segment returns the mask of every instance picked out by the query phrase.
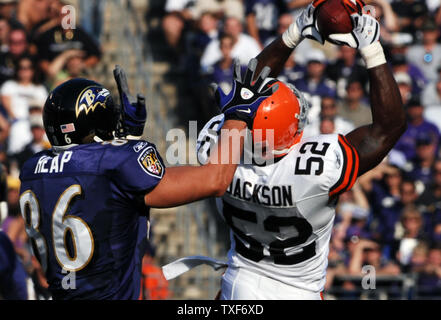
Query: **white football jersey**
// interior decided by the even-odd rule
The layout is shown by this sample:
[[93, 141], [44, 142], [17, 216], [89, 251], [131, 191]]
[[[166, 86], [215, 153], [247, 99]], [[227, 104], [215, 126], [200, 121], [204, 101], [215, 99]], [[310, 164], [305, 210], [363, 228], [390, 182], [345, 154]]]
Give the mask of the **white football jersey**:
[[238, 166], [232, 183], [223, 197], [217, 199], [219, 211], [231, 230], [231, 248], [228, 255], [228, 265], [244, 268], [301, 289], [320, 293], [324, 288], [330, 237], [334, 220], [336, 203], [339, 195], [352, 187], [357, 177], [358, 169], [358, 154], [342, 135], [330, 134], [307, 138], [296, 144], [288, 154], [274, 163], [264, 166], [242, 164]]

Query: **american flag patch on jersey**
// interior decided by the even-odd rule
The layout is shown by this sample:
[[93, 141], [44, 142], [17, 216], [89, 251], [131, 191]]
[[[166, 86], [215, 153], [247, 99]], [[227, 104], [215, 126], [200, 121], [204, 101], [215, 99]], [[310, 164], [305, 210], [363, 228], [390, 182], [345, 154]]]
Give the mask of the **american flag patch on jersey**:
[[75, 127], [73, 123], [68, 123], [70, 124], [64, 124], [60, 126], [62, 134], [63, 133], [68, 133], [73, 132], [75, 131]]

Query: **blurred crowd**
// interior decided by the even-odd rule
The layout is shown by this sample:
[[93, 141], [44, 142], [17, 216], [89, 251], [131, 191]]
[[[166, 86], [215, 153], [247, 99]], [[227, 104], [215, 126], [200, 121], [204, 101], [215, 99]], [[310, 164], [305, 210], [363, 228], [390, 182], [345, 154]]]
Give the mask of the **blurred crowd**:
[[[381, 41], [398, 85], [407, 114], [408, 128], [394, 149], [377, 168], [360, 178], [354, 189], [340, 198], [330, 250], [329, 258], [327, 291], [338, 288], [340, 293], [349, 297], [357, 297], [356, 287], [353, 282], [339, 279], [341, 275], [363, 275], [363, 266], [373, 265], [378, 275], [395, 276], [406, 274], [416, 275], [417, 289], [413, 297], [441, 297], [441, 162], [440, 141], [441, 117], [441, 0], [364, 0], [381, 23]], [[276, 37], [283, 33], [310, 1], [298, 0], [166, 0], [162, 27], [167, 43], [173, 54], [172, 61], [188, 81], [202, 120], [207, 120], [212, 113], [212, 103], [206, 93], [210, 83], [215, 82], [226, 92], [230, 91], [234, 60], [238, 60], [244, 65]], [[368, 75], [357, 50], [347, 47], [340, 47], [327, 43], [323, 46], [305, 39], [286, 63], [279, 79], [293, 84], [304, 93], [311, 104], [309, 123], [304, 132], [304, 137], [335, 132], [345, 134], [357, 127], [371, 123], [372, 119], [369, 103]]]

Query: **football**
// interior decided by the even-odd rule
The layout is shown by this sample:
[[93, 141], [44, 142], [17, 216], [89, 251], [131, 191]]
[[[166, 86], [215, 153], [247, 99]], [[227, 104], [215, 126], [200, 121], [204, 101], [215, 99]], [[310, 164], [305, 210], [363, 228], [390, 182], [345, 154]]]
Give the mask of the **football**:
[[350, 15], [356, 12], [361, 12], [363, 4], [360, 0], [326, 0], [317, 8], [318, 12], [316, 17], [317, 27], [320, 33], [326, 40], [331, 42], [328, 36], [331, 34], [350, 33], [353, 28], [353, 24]]

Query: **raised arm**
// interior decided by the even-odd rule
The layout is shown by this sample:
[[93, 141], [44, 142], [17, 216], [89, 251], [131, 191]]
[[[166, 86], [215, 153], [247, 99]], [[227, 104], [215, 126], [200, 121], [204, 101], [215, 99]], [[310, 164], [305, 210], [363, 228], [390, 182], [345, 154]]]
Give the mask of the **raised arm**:
[[[148, 206], [161, 208], [177, 206], [212, 196], [222, 196], [231, 182], [240, 159], [243, 148], [243, 137], [240, 133], [246, 126], [245, 121], [227, 120], [223, 126], [223, 130], [237, 130], [227, 137], [221, 138], [214, 153], [211, 156], [208, 164], [199, 167], [193, 166], [172, 167], [167, 169], [163, 178], [156, 188], [145, 196], [145, 201]], [[228, 161], [222, 158], [222, 152], [228, 151]], [[240, 138], [240, 145], [234, 145], [233, 141], [239, 141]], [[222, 159], [224, 160], [224, 164], [222, 164]]]
[[265, 66], [269, 66], [271, 69], [270, 77], [277, 77], [283, 69], [284, 66], [294, 49], [286, 46], [281, 37], [281, 35], [270, 44], [256, 57], [258, 61], [258, 70], [262, 69]]
[[358, 128], [346, 135], [349, 142], [355, 147], [359, 154], [360, 159], [359, 176], [377, 166], [384, 158], [394, 146], [406, 129], [406, 123], [405, 114], [401, 98], [396, 82], [388, 65], [384, 64], [368, 69], [370, 86], [370, 98], [373, 120], [372, 124]]
[[151, 207], [172, 207], [195, 201], [212, 196], [220, 196], [224, 194], [232, 180], [243, 150], [243, 142], [245, 135], [245, 127], [250, 125], [261, 102], [269, 96], [275, 88], [260, 88], [271, 70], [264, 68], [253, 85], [251, 83], [256, 70], [257, 60], [251, 60], [243, 80], [240, 74], [240, 65], [236, 64], [232, 91], [226, 96], [219, 87], [216, 93], [218, 104], [225, 115], [226, 120], [222, 130], [221, 138], [211, 155], [206, 165], [198, 167], [183, 166], [183, 167], [168, 168], [161, 182], [150, 192], [145, 197], [145, 203]]
[[363, 14], [362, 16], [356, 15], [351, 16], [354, 23], [354, 28], [351, 34], [330, 35], [330, 38], [342, 44], [348, 45], [354, 48], [358, 48], [368, 70], [370, 87], [370, 98], [373, 123], [369, 125], [358, 128], [346, 135], [347, 140], [353, 145], [358, 152], [360, 161], [358, 175], [359, 176], [370, 170], [379, 164], [393, 147], [406, 129], [406, 124], [405, 113], [398, 87], [390, 69], [386, 62], [385, 56], [381, 45], [379, 41], [380, 27], [378, 22], [371, 15]]
[[[379, 24], [372, 16], [353, 14], [355, 28], [351, 34], [345, 34], [331, 35], [330, 38], [336, 43], [358, 48], [367, 65], [370, 84], [370, 96], [373, 119], [373, 124], [358, 128], [346, 135], [347, 140], [355, 147], [359, 154], [359, 176], [378, 165], [393, 147], [406, 128], [405, 114], [398, 88], [391, 71], [386, 62], [382, 48], [379, 42]], [[325, 0], [318, 0], [309, 5], [284, 34], [275, 40], [258, 55], [258, 71], [266, 65], [272, 69], [270, 76], [274, 77], [278, 76], [290, 54], [305, 37], [312, 38], [323, 44], [322, 39], [313, 25], [313, 11]]]
[[[213, 151], [208, 164], [201, 167], [184, 166], [167, 169], [158, 185], [144, 196], [145, 204], [151, 207], [172, 207], [191, 202], [211, 196], [220, 196], [225, 192], [231, 182], [237, 165], [240, 161], [243, 145], [243, 137], [242, 132], [246, 125], [245, 119], [238, 119], [233, 116], [225, 124], [225, 128], [230, 135], [224, 136]], [[122, 111], [117, 130], [118, 136], [134, 139], [138, 139], [142, 136], [147, 115], [144, 96], [139, 94], [135, 97], [131, 95], [128, 85], [126, 73], [119, 65], [114, 70], [114, 75], [120, 97]], [[222, 112], [227, 116], [233, 107], [237, 108], [242, 100], [236, 98], [237, 105], [227, 105], [218, 100], [219, 105], [223, 107]], [[235, 76], [233, 85], [239, 88], [247, 85], [242, 83], [240, 77]], [[256, 91], [254, 96], [261, 97], [260, 93]], [[253, 117], [250, 113], [247, 117]], [[250, 87], [251, 91], [255, 89]]]

